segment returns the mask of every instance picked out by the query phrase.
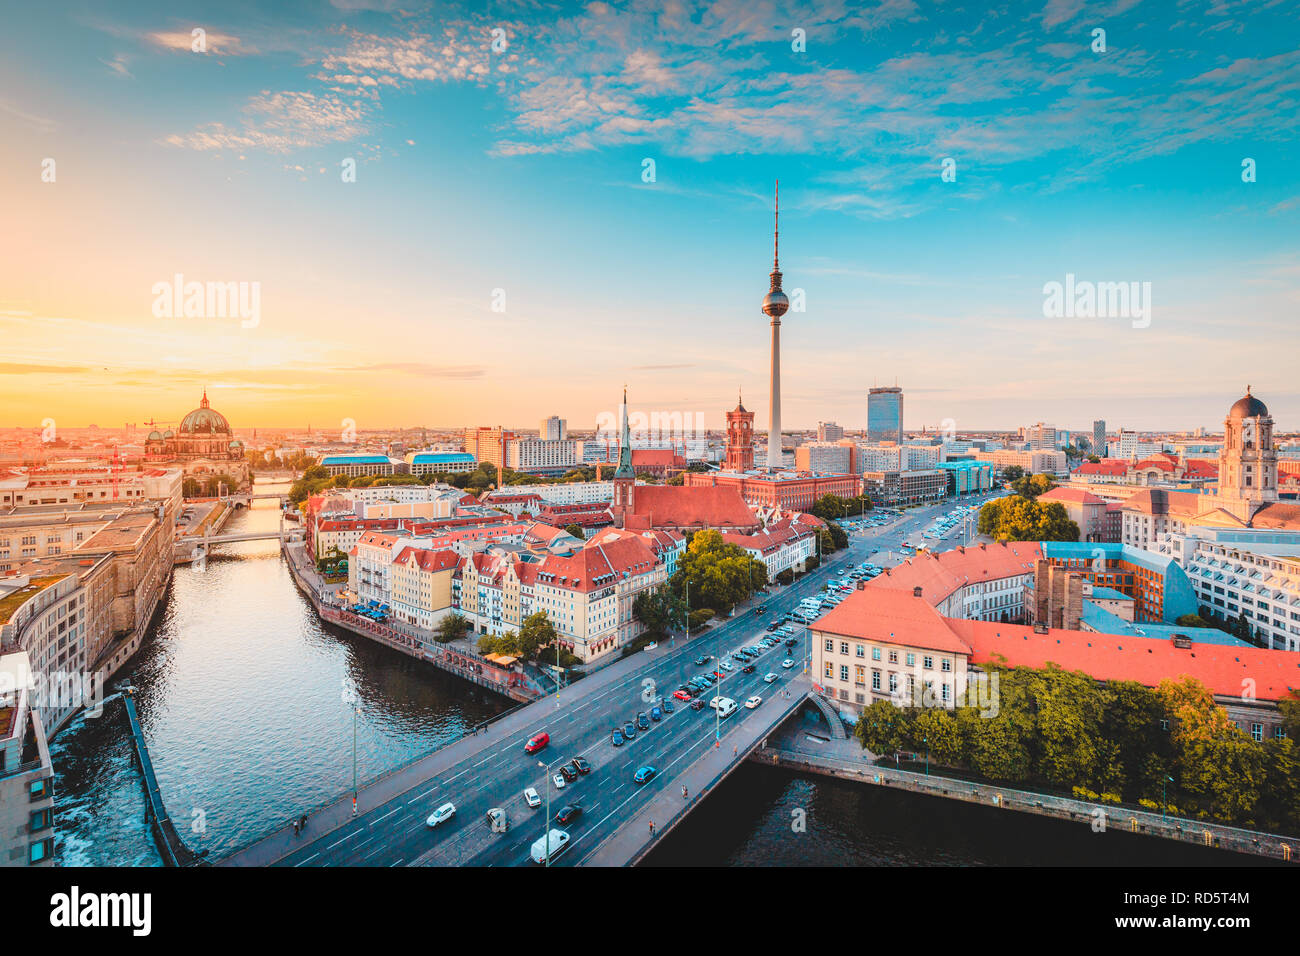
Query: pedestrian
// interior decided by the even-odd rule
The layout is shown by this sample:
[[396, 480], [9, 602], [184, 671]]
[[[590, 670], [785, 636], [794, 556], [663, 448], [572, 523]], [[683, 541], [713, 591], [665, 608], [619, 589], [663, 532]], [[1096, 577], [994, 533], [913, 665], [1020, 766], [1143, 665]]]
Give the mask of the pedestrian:
[[683, 786], [682, 791], [683, 798], [686, 799], [688, 795], [688, 791], [687, 787]]
[[738, 750], [737, 746], [733, 746], [733, 756], [737, 756]]
[[299, 824], [297, 820], [294, 820], [292, 824], [294, 834], [296, 837], [299, 833]]
[[654, 821], [650, 821], [649, 826], [649, 831], [651, 836], [653, 837], [655, 832], [655, 826], [653, 822]]
[[300, 824], [301, 830], [305, 831], [307, 824], [308, 817], [307, 814], [303, 814], [301, 818]]

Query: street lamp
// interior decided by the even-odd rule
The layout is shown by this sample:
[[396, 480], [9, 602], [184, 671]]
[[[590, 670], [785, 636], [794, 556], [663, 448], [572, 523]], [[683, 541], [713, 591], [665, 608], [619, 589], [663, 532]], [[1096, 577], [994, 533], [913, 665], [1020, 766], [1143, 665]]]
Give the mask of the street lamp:
[[923, 742], [926, 746], [926, 775], [929, 776], [929, 760], [930, 754], [928, 744], [928, 737], [923, 736]]
[[549, 765], [544, 761], [539, 761], [539, 766], [544, 769], [546, 778], [546, 816], [544, 822], [544, 828], [543, 837], [545, 841], [545, 866], [550, 867], [551, 851], [549, 835], [552, 821], [551, 812], [551, 797], [552, 767], [562, 762], [562, 757], [553, 764]]
[[1166, 786], [1167, 782], [1174, 782], [1173, 778], [1166, 775], [1162, 781], [1162, 824], [1166, 818]]

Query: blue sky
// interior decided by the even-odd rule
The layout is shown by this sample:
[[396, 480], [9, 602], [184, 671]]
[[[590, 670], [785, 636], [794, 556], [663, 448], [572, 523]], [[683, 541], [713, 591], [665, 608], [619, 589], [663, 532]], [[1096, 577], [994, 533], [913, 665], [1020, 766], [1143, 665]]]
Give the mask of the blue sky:
[[[0, 44], [0, 167], [19, 247], [0, 264], [0, 402], [10, 423], [167, 420], [190, 408], [201, 387], [236, 424], [295, 424], [353, 417], [360, 427], [498, 422], [529, 427], [551, 411], [582, 427], [616, 404], [624, 381], [642, 409], [703, 413], [714, 428], [740, 388], [765, 421], [768, 327], [758, 310], [771, 264], [772, 180], [782, 179], [782, 262], [786, 289], [804, 289], [808, 311], [787, 316], [783, 331], [784, 421], [792, 427], [827, 419], [862, 428], [867, 387], [897, 380], [906, 388], [908, 428], [953, 419], [959, 430], [1046, 421], [1081, 429], [1100, 416], [1116, 427], [1214, 428], [1249, 382], [1285, 428], [1300, 426], [1296, 376], [1300, 203], [1300, 28], [1286, 3], [1029, 2], [999, 15], [974, 4], [753, 2], [458, 6], [343, 1], [337, 3], [50, 3], [8, 14]], [[260, 282], [264, 310], [255, 329], [224, 318], [156, 319], [150, 287], [178, 272], [199, 280]], [[1043, 317], [1043, 285], [1070, 274], [1095, 282], [1151, 282], [1152, 322]], [[42, 159], [57, 159], [57, 182], [40, 181]], [[340, 181], [344, 160], [356, 160], [356, 183]], [[943, 159], [956, 161], [956, 182], [941, 181]], [[1241, 181], [1244, 158], [1255, 160], [1256, 182]], [[505, 313], [491, 311], [493, 289], [505, 290]], [[191, 50], [193, 28], [205, 30], [206, 51]], [[1092, 51], [1094, 28], [1105, 29], [1106, 52]], [[642, 182], [644, 159], [655, 160], [656, 182]], [[806, 50], [792, 50], [792, 30], [804, 30]]]

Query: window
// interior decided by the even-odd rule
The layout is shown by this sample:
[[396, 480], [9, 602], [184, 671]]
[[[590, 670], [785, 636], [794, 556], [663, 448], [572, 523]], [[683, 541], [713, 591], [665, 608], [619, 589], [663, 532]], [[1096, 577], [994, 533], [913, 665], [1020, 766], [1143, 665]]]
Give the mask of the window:
[[890, 649], [888, 656], [889, 663], [894, 664], [898, 663], [898, 654], [897, 650]]
[[865, 646], [858, 643], [855, 647], [855, 655], [860, 658], [865, 657]]
[[1263, 725], [1260, 723], [1252, 723], [1251, 728], [1251, 735], [1253, 740], [1257, 742], [1262, 742], [1263, 738]]
[[906, 666], [911, 667], [915, 666], [915, 654], [910, 652], [906, 654]]
[[48, 828], [52, 825], [52, 809], [48, 807], [31, 812], [30, 828], [31, 832], [35, 833]]
[[923, 659], [923, 669], [933, 669], [933, 661], [932, 657], [927, 655]]
[[834, 649], [834, 642], [830, 639], [825, 640], [825, 645], [824, 649], [826, 653], [833, 653]]
[[849, 651], [849, 646], [847, 642], [840, 642], [840, 653], [844, 655], [848, 655]]
[[34, 801], [50, 796], [50, 778], [43, 778], [33, 781], [30, 785], [30, 799]]
[[945, 672], [950, 672], [952, 668], [951, 661], [947, 659], [943, 659], [941, 662], [941, 670]]
[[44, 861], [52, 854], [53, 848], [53, 838], [51, 837], [31, 844], [30, 853], [30, 862], [34, 864]]
[[872, 674], [872, 680], [871, 684], [873, 691], [879, 691], [881, 688], [881, 672], [877, 669], [873, 669]]

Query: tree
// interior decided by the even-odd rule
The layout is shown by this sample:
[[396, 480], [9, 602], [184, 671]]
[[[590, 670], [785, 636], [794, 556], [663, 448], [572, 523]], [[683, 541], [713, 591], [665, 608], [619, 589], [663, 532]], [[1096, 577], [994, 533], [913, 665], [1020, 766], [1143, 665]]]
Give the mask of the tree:
[[540, 649], [558, 643], [558, 634], [545, 611], [537, 611], [525, 618], [518, 634], [518, 644], [521, 655], [530, 660], [538, 658]]
[[690, 599], [692, 608], [706, 607], [729, 609], [749, 597], [753, 592], [767, 583], [766, 566], [737, 546], [724, 542], [720, 533], [712, 528], [696, 531], [680, 561], [678, 569], [671, 582], [675, 593], [684, 594], [686, 581], [691, 581]]
[[1042, 505], [1032, 499], [1014, 495], [987, 502], [980, 510], [978, 528], [980, 534], [991, 536], [1000, 541], [1076, 541], [1080, 538], [1078, 525], [1068, 517], [1063, 506], [1058, 501]]
[[1056, 483], [1053, 476], [1043, 473], [1030, 476], [1026, 475], [1011, 482], [1012, 491], [1023, 497], [1033, 499], [1055, 487]]
[[570, 524], [564, 527], [565, 532], [580, 540], [585, 540], [585, 533], [581, 526], [574, 524]]
[[1087, 460], [1091, 463], [1099, 463], [1102, 459], [1096, 454], [1091, 454], [1087, 456]]
[[471, 625], [467, 617], [458, 612], [453, 612], [442, 618], [435, 630], [435, 639], [442, 643], [446, 643], [457, 640], [465, 636], [471, 630]]
[[1022, 477], [1025, 473], [1022, 467], [1014, 465], [1010, 465], [1002, 469], [1002, 479], [1006, 482], [1013, 482]]
[[685, 626], [687, 609], [684, 600], [668, 585], [641, 591], [633, 601], [633, 614], [649, 631], [665, 633], [675, 628], [679, 629]]
[[888, 700], [876, 700], [862, 711], [854, 731], [855, 737], [865, 749], [878, 756], [889, 756], [901, 749], [914, 718], [913, 710], [898, 707]]

